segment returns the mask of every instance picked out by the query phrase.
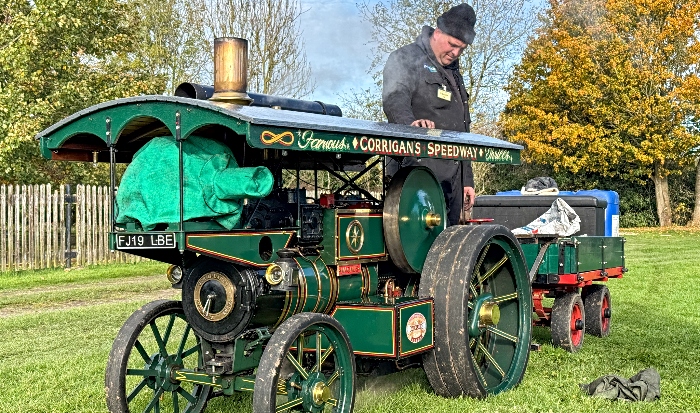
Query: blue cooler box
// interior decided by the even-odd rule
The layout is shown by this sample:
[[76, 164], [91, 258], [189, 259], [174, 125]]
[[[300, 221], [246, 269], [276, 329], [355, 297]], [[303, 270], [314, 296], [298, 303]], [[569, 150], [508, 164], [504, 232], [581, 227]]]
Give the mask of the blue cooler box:
[[[605, 236], [619, 236], [619, 195], [616, 191], [592, 189], [594, 190], [564, 191], [560, 191], [558, 196], [563, 198], [566, 202], [566, 196], [592, 196], [598, 199], [604, 200], [608, 203], [605, 209]], [[496, 192], [496, 196], [511, 196], [522, 195], [519, 190]], [[524, 195], [527, 196], [537, 197], [539, 195]]]

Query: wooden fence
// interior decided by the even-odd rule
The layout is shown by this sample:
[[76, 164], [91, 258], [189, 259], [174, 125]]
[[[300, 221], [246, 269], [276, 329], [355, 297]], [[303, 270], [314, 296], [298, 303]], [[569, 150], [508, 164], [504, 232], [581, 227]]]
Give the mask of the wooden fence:
[[0, 190], [0, 271], [11, 271], [88, 265], [112, 262], [133, 262], [143, 260], [133, 255], [110, 251], [108, 247], [109, 213], [108, 186], [62, 186], [56, 189], [49, 185], [1, 185]]

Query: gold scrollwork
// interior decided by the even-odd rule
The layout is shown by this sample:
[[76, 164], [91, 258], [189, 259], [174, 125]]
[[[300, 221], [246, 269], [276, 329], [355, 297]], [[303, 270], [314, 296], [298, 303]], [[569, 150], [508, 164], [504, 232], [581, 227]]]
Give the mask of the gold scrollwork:
[[291, 146], [294, 142], [294, 136], [292, 132], [288, 131], [283, 132], [279, 134], [274, 133], [269, 131], [263, 131], [260, 138], [263, 143], [267, 145], [271, 145], [277, 143], [279, 143], [285, 146]]

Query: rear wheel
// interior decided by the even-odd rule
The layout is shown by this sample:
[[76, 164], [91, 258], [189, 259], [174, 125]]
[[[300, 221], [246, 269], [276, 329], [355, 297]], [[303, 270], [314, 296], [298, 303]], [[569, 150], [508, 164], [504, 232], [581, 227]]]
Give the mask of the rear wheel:
[[584, 330], [586, 323], [586, 319], [584, 309], [584, 305], [580, 295], [576, 293], [567, 293], [556, 297], [552, 308], [551, 321], [551, 333], [553, 345], [564, 349], [572, 353], [577, 352], [582, 347], [584, 339]]
[[420, 296], [435, 298], [435, 348], [424, 355], [423, 364], [427, 377], [437, 394], [449, 397], [465, 396], [478, 397], [499, 393], [517, 385], [523, 377], [529, 357], [531, 330], [531, 291], [523, 256], [517, 241], [508, 229], [501, 225], [453, 226], [443, 231], [430, 249], [421, 275]]
[[585, 332], [592, 335], [600, 337], [604, 337], [608, 336], [610, 332], [611, 314], [611, 301], [609, 289], [605, 285], [595, 284], [590, 286], [584, 287], [582, 294], [583, 298], [585, 314]]
[[267, 344], [257, 370], [253, 398], [253, 412], [258, 413], [297, 411], [318, 413], [323, 412], [352, 412], [355, 392], [355, 361], [347, 334], [338, 321], [328, 315], [315, 313], [302, 313], [293, 316], [279, 326]]

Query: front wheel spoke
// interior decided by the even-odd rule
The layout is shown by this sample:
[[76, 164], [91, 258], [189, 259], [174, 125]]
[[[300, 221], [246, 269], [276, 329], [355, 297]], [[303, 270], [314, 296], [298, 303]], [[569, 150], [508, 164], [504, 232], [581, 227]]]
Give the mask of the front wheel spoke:
[[478, 282], [480, 284], [490, 277], [508, 261], [508, 256], [504, 255], [496, 264], [485, 273], [479, 277]]
[[291, 408], [302, 404], [303, 403], [303, 399], [302, 398], [298, 398], [287, 402], [283, 404], [276, 407], [276, 412], [280, 412]]
[[176, 318], [175, 314], [171, 314], [169, 318], [168, 324], [167, 324], [165, 332], [163, 336], [163, 340], [166, 344], [169, 340], [169, 338]]
[[314, 369], [314, 371], [321, 371], [321, 367], [322, 365], [333, 352], [335, 348], [331, 345], [330, 344], [327, 350], [321, 355], [320, 360], [317, 364]]
[[199, 351], [199, 344], [197, 344], [195, 345], [189, 349], [179, 354], [181, 354], [179, 358], [184, 359], [189, 356]]
[[159, 388], [154, 394], [154, 395], [151, 401], [146, 407], [144, 410], [144, 413], [148, 413], [149, 412], [155, 408], [157, 412], [158, 410], [159, 412], [159, 407], [160, 397], [163, 393], [163, 389]]
[[175, 413], [179, 413], [180, 411], [179, 407], [179, 403], [177, 395], [177, 391], [172, 391], [171, 394], [173, 406], [173, 412]]
[[492, 326], [490, 326], [486, 329], [490, 332], [498, 336], [508, 340], [514, 343], [518, 343], [518, 338], [515, 336], [505, 332]]
[[134, 346], [137, 350], [145, 362], [147, 363], [151, 361], [151, 357], [150, 356], [146, 351], [145, 349], [139, 340], [137, 340], [134, 344]]
[[144, 387], [147, 383], [146, 378], [144, 378], [131, 392], [127, 397], [127, 402], [131, 402], [138, 394]]
[[322, 345], [321, 334], [317, 331], [315, 335], [316, 339], [316, 365], [313, 370], [314, 372], [318, 372], [321, 370], [322, 360], [321, 362], [322, 352]]
[[497, 297], [495, 297], [492, 299], [495, 303], [499, 304], [503, 302], [512, 300], [517, 299], [518, 295], [517, 291], [515, 292]]
[[337, 369], [328, 379], [326, 382], [327, 387], [328, 386], [331, 386], [335, 380], [339, 378], [340, 374], [340, 373]]
[[184, 331], [179, 345], [178, 348], [177, 354], [182, 354], [188, 338], [191, 327], [189, 324], [187, 324]]
[[472, 349], [474, 348], [476, 341], [475, 337], [474, 339], [473, 337], [471, 340], [470, 338], [469, 344], [469, 348]]
[[159, 374], [154, 370], [146, 369], [127, 369], [126, 374], [126, 376], [140, 376], [145, 378], [150, 377], [155, 377]]
[[309, 374], [308, 373], [300, 363], [288, 352], [286, 356], [286, 357], [297, 371], [302, 377], [304, 380], [308, 379]]
[[480, 347], [484, 355], [489, 361], [496, 369], [498, 371], [502, 378], [505, 378], [505, 372], [496, 361], [493, 357], [481, 343], [479, 343], [479, 347]]
[[[181, 387], [177, 387], [179, 388], [175, 391], [179, 394], [190, 403], [194, 405], [194, 403], [195, 405], [197, 400], [195, 396], [189, 393], [188, 391]], [[175, 398], [175, 395], [172, 396]]]
[[159, 329], [154, 320], [150, 322], [151, 329], [158, 346], [161, 356], [166, 357], [167, 357], [167, 351], [165, 347], [165, 344], [161, 336]]

